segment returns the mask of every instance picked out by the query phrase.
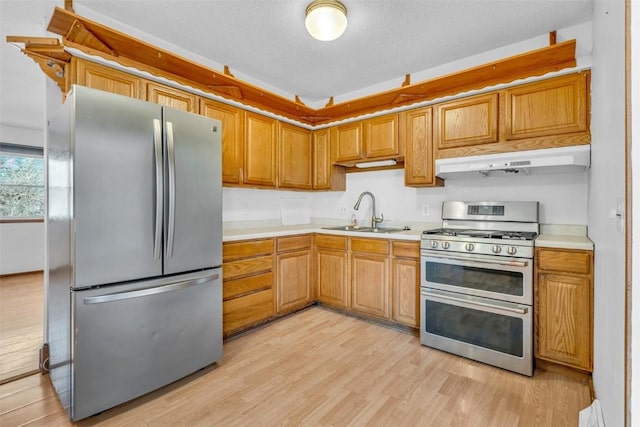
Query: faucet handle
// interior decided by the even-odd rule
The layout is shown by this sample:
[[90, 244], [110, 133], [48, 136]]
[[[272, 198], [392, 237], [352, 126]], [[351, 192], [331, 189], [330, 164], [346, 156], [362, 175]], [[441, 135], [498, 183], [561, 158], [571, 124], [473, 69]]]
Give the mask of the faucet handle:
[[382, 212], [380, 215], [380, 217], [376, 217], [374, 215], [372, 219], [374, 223], [380, 223], [384, 221], [384, 216]]

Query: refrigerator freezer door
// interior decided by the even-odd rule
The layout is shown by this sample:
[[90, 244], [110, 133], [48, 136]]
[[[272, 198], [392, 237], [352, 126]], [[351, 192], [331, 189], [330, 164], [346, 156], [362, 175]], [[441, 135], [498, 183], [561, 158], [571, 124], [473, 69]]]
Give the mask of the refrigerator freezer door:
[[[161, 107], [153, 104], [96, 90], [76, 86], [74, 115], [75, 125], [71, 147], [72, 154], [73, 198], [72, 205], [76, 239], [74, 262], [75, 282], [72, 286], [78, 288], [146, 278], [162, 275], [162, 258], [158, 249], [154, 257], [154, 246], [161, 244], [160, 229], [157, 225], [157, 218], [161, 218], [162, 212], [156, 215], [156, 190], [163, 185], [163, 173], [156, 173], [156, 153], [154, 143], [154, 121], [159, 124], [161, 117]], [[156, 133], [161, 130], [161, 126], [155, 125]], [[162, 143], [159, 135], [156, 142]]]
[[164, 274], [172, 274], [219, 266], [222, 264], [222, 223], [221, 140], [221, 122], [177, 110], [164, 109], [165, 151], [165, 231]]
[[71, 418], [77, 420], [100, 412], [144, 394], [177, 380], [219, 360], [222, 356], [222, 269], [212, 269], [196, 273], [124, 285], [116, 285], [98, 289], [76, 291], [72, 295], [75, 312], [73, 354], [73, 380]]

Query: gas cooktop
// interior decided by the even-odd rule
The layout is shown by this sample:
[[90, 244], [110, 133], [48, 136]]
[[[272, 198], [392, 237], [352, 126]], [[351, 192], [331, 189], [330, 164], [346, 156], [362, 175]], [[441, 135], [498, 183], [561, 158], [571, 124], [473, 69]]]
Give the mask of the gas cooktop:
[[461, 237], [470, 237], [482, 239], [484, 238], [491, 239], [525, 240], [533, 240], [537, 237], [538, 233], [534, 232], [520, 231], [481, 230], [473, 229], [437, 228], [423, 231], [423, 235]]

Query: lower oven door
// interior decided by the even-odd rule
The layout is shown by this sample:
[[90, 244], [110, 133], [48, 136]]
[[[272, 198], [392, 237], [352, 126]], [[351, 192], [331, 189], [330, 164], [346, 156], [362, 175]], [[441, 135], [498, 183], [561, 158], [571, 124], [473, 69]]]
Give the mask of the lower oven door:
[[421, 344], [469, 358], [528, 376], [533, 374], [532, 342], [533, 338], [533, 315], [531, 306], [523, 305], [425, 288], [421, 288], [420, 310], [421, 320], [420, 338]]
[[476, 296], [527, 305], [533, 305], [533, 264], [531, 259], [494, 256], [477, 254], [451, 253], [444, 254], [435, 251], [421, 250], [421, 283], [422, 287]]

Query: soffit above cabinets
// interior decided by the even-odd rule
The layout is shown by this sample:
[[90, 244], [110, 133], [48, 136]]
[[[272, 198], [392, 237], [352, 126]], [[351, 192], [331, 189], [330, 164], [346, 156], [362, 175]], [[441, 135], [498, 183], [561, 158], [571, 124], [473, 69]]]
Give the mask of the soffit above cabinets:
[[63, 36], [61, 45], [51, 44], [54, 66], [46, 61], [46, 53], [39, 44], [37, 52], [25, 42], [25, 53], [31, 53], [43, 70], [63, 87], [65, 78], [60, 77], [59, 64], [66, 59], [60, 52], [62, 46], [77, 49], [85, 53], [113, 61], [123, 66], [144, 70], [156, 76], [169, 79], [239, 103], [267, 111], [313, 126], [325, 124], [362, 115], [427, 101], [493, 85], [508, 83], [518, 79], [537, 76], [576, 66], [575, 54], [576, 40], [555, 43], [555, 33], [551, 33], [549, 46], [425, 81], [411, 83], [409, 74], [400, 87], [360, 98], [334, 104], [332, 98], [325, 107], [317, 109], [307, 106], [296, 96], [290, 99], [238, 79], [225, 67], [224, 72], [220, 72], [96, 22], [60, 8], [56, 8], [49, 24], [48, 31]]

